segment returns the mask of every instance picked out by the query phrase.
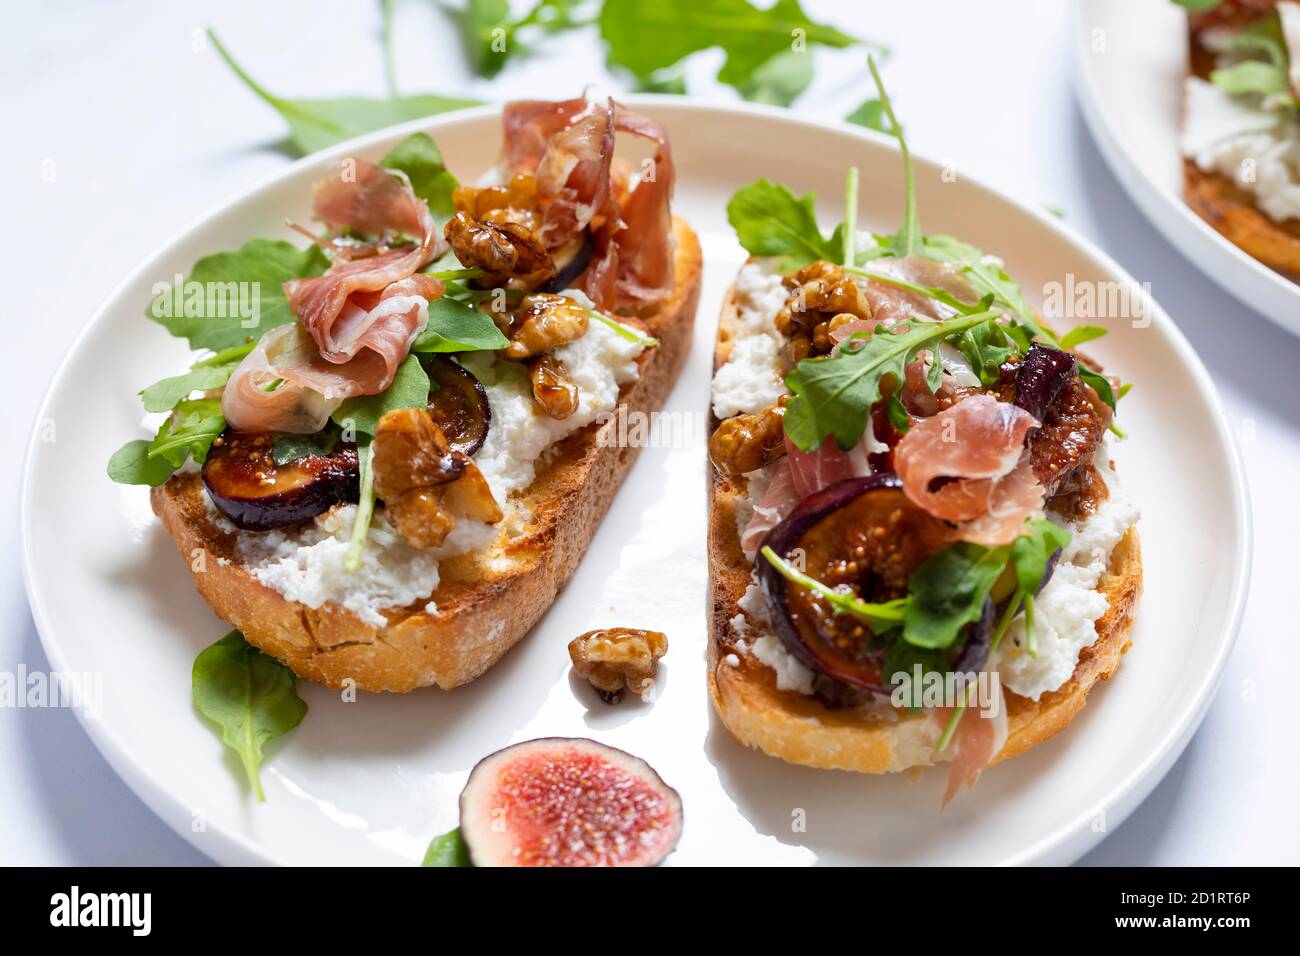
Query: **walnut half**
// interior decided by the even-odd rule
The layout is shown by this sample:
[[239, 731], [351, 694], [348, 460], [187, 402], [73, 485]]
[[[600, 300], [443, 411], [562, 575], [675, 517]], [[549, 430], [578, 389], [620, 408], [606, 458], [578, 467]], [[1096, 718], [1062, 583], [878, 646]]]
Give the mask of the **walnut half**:
[[660, 632], [618, 627], [587, 632], [571, 641], [568, 648], [575, 672], [595, 688], [606, 703], [618, 703], [627, 689], [644, 696], [653, 686], [659, 660], [667, 651], [667, 636]]

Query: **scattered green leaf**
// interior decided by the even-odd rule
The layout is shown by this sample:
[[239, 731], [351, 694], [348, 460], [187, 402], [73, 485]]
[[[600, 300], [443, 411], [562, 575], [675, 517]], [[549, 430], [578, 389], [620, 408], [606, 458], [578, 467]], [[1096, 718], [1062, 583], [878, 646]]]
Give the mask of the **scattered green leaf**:
[[253, 79], [231, 56], [210, 28], [207, 35], [220, 56], [249, 89], [280, 114], [289, 126], [290, 140], [301, 155], [309, 154], [368, 132], [411, 120], [480, 104], [477, 100], [426, 95], [415, 95], [385, 99], [350, 97], [331, 99], [287, 99], [273, 95]]
[[1068, 350], [1085, 343], [1102, 337], [1108, 333], [1107, 328], [1089, 325], [1081, 325], [1073, 328], [1060, 338], [1059, 344], [1062, 349]]
[[295, 675], [291, 670], [248, 644], [239, 631], [233, 631], [198, 654], [192, 669], [192, 690], [195, 706], [202, 714], [221, 728], [223, 742], [237, 753], [258, 801], [266, 801], [259, 777], [264, 745], [296, 728], [307, 712], [307, 704], [297, 695]]
[[798, 198], [785, 186], [761, 179], [738, 190], [728, 202], [727, 215], [741, 245], [752, 255], [758, 257], [774, 257], [781, 260], [783, 269], [792, 270], [819, 259], [836, 261], [838, 249], [835, 243], [825, 238], [819, 230], [814, 209], [815, 196], [810, 193]]
[[376, 395], [358, 396], [345, 399], [331, 416], [344, 430], [371, 436], [375, 434], [379, 419], [388, 411], [400, 408], [423, 407], [427, 405], [430, 386], [428, 377], [416, 355], [407, 356], [399, 366], [388, 389]]
[[467, 847], [461, 835], [459, 827], [431, 839], [422, 863], [422, 867], [472, 867]]
[[477, 350], [495, 350], [505, 348], [509, 343], [489, 315], [463, 302], [444, 296], [429, 302], [429, 323], [412, 344], [412, 351], [419, 353], [444, 353]]
[[115, 482], [122, 484], [147, 485], [155, 487], [164, 484], [171, 476], [175, 470], [167, 460], [149, 456], [150, 441], [146, 439], [136, 439], [126, 443], [112, 455], [107, 467], [108, 477]]
[[433, 138], [426, 133], [420, 132], [406, 137], [381, 159], [380, 165], [385, 168], [398, 170], [406, 175], [416, 195], [425, 200], [437, 220], [442, 223], [453, 216], [455, 212], [451, 194], [458, 184], [456, 177], [447, 170], [440, 150]]

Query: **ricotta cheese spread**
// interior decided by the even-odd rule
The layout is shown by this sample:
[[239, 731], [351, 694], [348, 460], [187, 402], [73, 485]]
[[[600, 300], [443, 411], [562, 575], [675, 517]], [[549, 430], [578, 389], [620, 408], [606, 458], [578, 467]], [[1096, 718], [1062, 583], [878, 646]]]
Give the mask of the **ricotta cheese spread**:
[[713, 413], [720, 419], [739, 414], [755, 414], [773, 404], [787, 391], [783, 380], [790, 367], [782, 352], [782, 340], [774, 321], [789, 295], [772, 260], [755, 260], [745, 264], [738, 274], [734, 288], [735, 321], [730, 329], [731, 349], [728, 360], [715, 374], [712, 385]]
[[[439, 584], [439, 561], [491, 545], [503, 528], [460, 517], [441, 548], [425, 550], [411, 548], [383, 521], [382, 510], [376, 512], [363, 549], [361, 566], [355, 573], [344, 570], [356, 505], [344, 505], [318, 517], [313, 523], [290, 531], [238, 532], [236, 543], [242, 563], [258, 581], [292, 600], [316, 609], [327, 602], [339, 604], [370, 625], [384, 625], [383, 609], [407, 606], [432, 594]], [[470, 352], [457, 357], [485, 385], [492, 415], [487, 437], [474, 459], [506, 516], [502, 524], [508, 530], [519, 516], [509, 499], [532, 484], [539, 459], [557, 442], [616, 408], [620, 387], [638, 379], [637, 357], [645, 347], [593, 318], [584, 336], [553, 350], [579, 389], [579, 406], [571, 416], [558, 422], [537, 410], [526, 367], [490, 352]], [[589, 306], [591, 302], [578, 290], [563, 293]], [[214, 518], [227, 530], [237, 530], [213, 511]]]
[[1223, 175], [1251, 194], [1258, 208], [1273, 220], [1300, 219], [1300, 123], [1278, 112], [1255, 106], [1196, 76], [1185, 80], [1185, 116], [1181, 142], [1182, 152], [1203, 171]]

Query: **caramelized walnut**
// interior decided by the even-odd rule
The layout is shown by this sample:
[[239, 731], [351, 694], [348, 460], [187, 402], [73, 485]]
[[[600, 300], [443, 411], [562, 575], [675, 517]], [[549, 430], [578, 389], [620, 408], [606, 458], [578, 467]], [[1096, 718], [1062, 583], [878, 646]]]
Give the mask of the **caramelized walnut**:
[[847, 323], [872, 318], [872, 310], [858, 283], [839, 266], [824, 260], [819, 260], [803, 267], [793, 276], [784, 281], [791, 293], [775, 320], [777, 329], [788, 338], [787, 354], [794, 363], [811, 356], [828, 354], [835, 344], [830, 332]]
[[447, 224], [444, 230], [445, 237], [461, 263], [467, 267], [481, 269], [486, 275], [486, 281], [493, 286], [508, 282], [514, 288], [528, 289], [539, 285], [554, 273], [554, 264], [548, 251], [528, 227], [511, 221], [491, 222], [476, 220], [465, 212], [459, 212]]
[[618, 627], [587, 632], [571, 641], [568, 648], [575, 672], [594, 686], [604, 701], [611, 704], [617, 703], [627, 690], [644, 695], [652, 688], [659, 660], [667, 651], [667, 639], [665, 633]]
[[530, 364], [530, 374], [534, 399], [549, 417], [556, 420], [566, 419], [576, 411], [579, 401], [579, 391], [577, 385], [568, 378], [568, 371], [563, 362], [548, 353], [533, 358]]
[[785, 453], [783, 423], [785, 396], [779, 402], [756, 414], [740, 414], [722, 421], [711, 437], [709, 444], [709, 458], [721, 474], [729, 475], [748, 473], [769, 464]]
[[517, 308], [509, 312], [507, 319], [511, 341], [506, 350], [507, 358], [524, 359], [547, 351], [555, 347], [580, 338], [586, 333], [588, 325], [588, 309], [567, 297], [551, 294], [533, 294], [524, 297]]
[[466, 213], [472, 218], [481, 222], [501, 223], [510, 222], [519, 224], [535, 232], [541, 224], [538, 203], [536, 178], [531, 174], [520, 173], [513, 176], [505, 186], [476, 187], [458, 186], [453, 190], [452, 200], [457, 211]]
[[490, 522], [500, 520], [501, 513], [481, 473], [467, 456], [452, 449], [439, 426], [424, 407], [389, 410], [379, 421], [372, 446], [375, 494], [383, 501], [388, 522], [407, 543], [416, 548], [425, 549], [441, 546], [455, 524], [455, 514], [459, 513]]

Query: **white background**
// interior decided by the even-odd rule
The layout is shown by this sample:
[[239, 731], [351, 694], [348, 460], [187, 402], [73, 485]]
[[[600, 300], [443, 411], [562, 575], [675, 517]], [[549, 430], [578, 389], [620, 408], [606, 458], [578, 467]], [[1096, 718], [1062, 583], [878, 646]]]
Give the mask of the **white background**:
[[[913, 148], [1019, 196], [1063, 211], [1069, 225], [1096, 241], [1151, 290], [1187, 335], [1218, 383], [1244, 453], [1255, 513], [1255, 573], [1245, 623], [1218, 697], [1183, 757], [1144, 805], [1084, 860], [1096, 864], [1300, 863], [1294, 796], [1300, 789], [1299, 720], [1292, 690], [1300, 642], [1293, 543], [1300, 529], [1294, 502], [1300, 470], [1300, 341], [1235, 302], [1173, 250], [1129, 203], [1090, 139], [1072, 95], [1064, 0], [804, 2], [809, 15], [894, 48], [883, 71]], [[0, 473], [0, 543], [0, 671], [48, 669], [22, 590], [16, 512], [22, 447], [47, 381], [83, 322], [132, 266], [214, 205], [290, 162], [282, 121], [239, 83], [200, 38], [210, 24], [245, 68], [275, 93], [290, 96], [383, 95], [383, 65], [378, 2], [46, 2], [10, 5], [0, 37], [0, 256], [6, 353], [0, 395], [11, 450]], [[0, 862], [36, 864], [199, 864], [207, 860], [168, 829], [115, 777], [68, 711], [0, 709]], [[403, 91], [494, 98], [571, 96], [583, 82], [610, 84], [594, 32], [557, 37], [489, 83], [471, 78], [450, 22], [433, 0], [398, 0], [398, 79]], [[797, 108], [827, 119], [842, 117], [869, 93], [861, 49], [817, 52], [818, 79]], [[688, 75], [693, 94], [728, 99], [735, 94], [709, 81], [721, 58], [712, 50], [693, 59]], [[87, 473], [99, 474], [104, 463], [87, 460]]]

